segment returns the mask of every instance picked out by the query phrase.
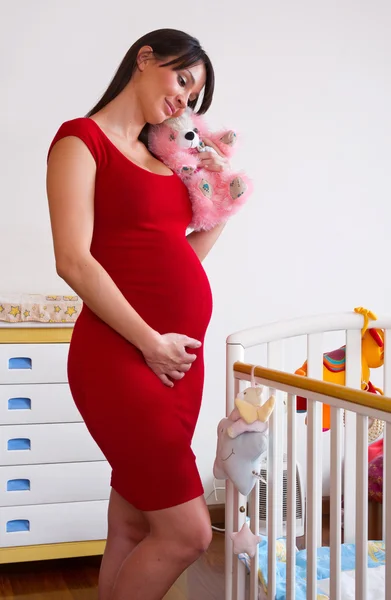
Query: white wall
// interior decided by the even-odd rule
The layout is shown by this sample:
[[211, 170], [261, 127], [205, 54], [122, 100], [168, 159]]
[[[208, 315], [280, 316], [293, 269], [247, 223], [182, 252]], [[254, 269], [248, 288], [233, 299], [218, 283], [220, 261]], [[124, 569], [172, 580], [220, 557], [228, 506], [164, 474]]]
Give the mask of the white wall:
[[[85, 114], [103, 92], [131, 42], [149, 30], [166, 26], [185, 29], [200, 38], [214, 62], [218, 80], [215, 101], [207, 119], [214, 128], [236, 126], [243, 137], [242, 146], [233, 162], [235, 166], [245, 166], [255, 183], [255, 194], [239, 215], [231, 222], [205, 263], [214, 291], [214, 316], [209, 330], [206, 349], [207, 367], [204, 403], [194, 444], [207, 494], [212, 490], [212, 469], [216, 440], [216, 424], [224, 413], [225, 339], [230, 332], [267, 321], [312, 313], [347, 310], [361, 304], [379, 312], [387, 311], [391, 298], [391, 283], [387, 262], [390, 255], [391, 66], [390, 5], [388, 0], [321, 2], [298, 0], [294, 2], [224, 2], [224, 7], [204, 1], [174, 5], [151, 0], [144, 5], [123, 0], [99, 1], [22, 0], [0, 5], [1, 92], [0, 97], [0, 254], [1, 292], [61, 293], [69, 290], [55, 273], [45, 191], [45, 165], [47, 148], [61, 122]], [[291, 359], [301, 365], [302, 355]]]

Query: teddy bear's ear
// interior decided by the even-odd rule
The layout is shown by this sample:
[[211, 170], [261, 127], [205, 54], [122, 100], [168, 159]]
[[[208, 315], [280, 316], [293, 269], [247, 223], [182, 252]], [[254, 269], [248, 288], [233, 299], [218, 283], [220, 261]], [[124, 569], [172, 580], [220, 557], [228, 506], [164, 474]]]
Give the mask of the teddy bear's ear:
[[220, 139], [220, 141], [225, 144], [232, 147], [236, 142], [236, 133], [233, 131], [227, 131]]

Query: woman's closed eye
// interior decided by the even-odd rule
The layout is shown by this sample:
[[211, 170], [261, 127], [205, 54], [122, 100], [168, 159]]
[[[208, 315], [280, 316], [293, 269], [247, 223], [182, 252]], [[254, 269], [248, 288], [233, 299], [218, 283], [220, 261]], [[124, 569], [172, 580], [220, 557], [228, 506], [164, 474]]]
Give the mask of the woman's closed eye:
[[[184, 77], [182, 75], [178, 75], [178, 82], [181, 87], [190, 87], [189, 84], [189, 80], [188, 80]], [[196, 93], [191, 93], [189, 96], [189, 100], [193, 102], [198, 100], [198, 94]]]

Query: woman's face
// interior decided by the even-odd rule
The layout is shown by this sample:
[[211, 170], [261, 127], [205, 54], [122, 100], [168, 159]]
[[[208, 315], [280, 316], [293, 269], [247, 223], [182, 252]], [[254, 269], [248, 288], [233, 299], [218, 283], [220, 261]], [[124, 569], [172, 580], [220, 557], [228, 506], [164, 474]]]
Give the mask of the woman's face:
[[169, 62], [170, 58], [160, 61], [151, 58], [139, 63], [140, 76], [139, 81], [139, 99], [146, 123], [159, 124], [169, 118], [180, 116], [186, 108], [189, 100], [196, 100], [205, 84], [206, 78], [205, 65], [201, 63], [179, 71], [175, 70], [170, 66], [164, 68], [159, 65]]

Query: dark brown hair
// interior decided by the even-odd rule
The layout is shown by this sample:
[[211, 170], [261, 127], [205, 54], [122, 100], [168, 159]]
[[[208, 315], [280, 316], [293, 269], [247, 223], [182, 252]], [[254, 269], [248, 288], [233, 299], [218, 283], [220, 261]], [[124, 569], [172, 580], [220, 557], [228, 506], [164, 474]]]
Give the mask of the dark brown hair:
[[[214, 91], [215, 79], [212, 63], [196, 38], [184, 32], [173, 29], [159, 29], [146, 34], [136, 41], [130, 48], [124, 57], [107, 89], [96, 105], [86, 114], [88, 118], [100, 110], [110, 102], [123, 90], [130, 80], [137, 66], [137, 57], [140, 49], [144, 46], [151, 46], [156, 60], [163, 60], [169, 57], [176, 57], [160, 66], [172, 66], [174, 70], [182, 70], [201, 62], [205, 65], [206, 79], [202, 102], [196, 113], [205, 114], [211, 105]], [[140, 135], [140, 139], [146, 144], [149, 125], [147, 123]], [[189, 100], [188, 104], [193, 110], [197, 106], [197, 100]]]

